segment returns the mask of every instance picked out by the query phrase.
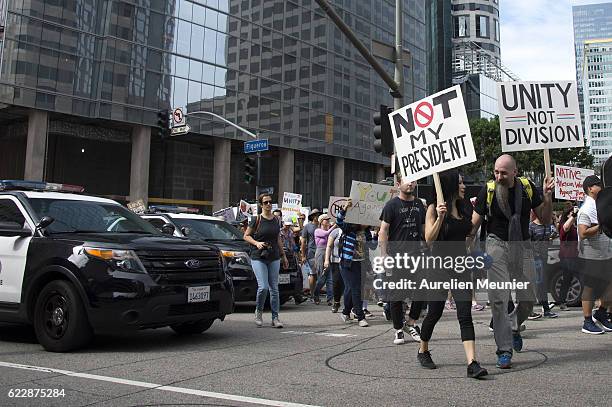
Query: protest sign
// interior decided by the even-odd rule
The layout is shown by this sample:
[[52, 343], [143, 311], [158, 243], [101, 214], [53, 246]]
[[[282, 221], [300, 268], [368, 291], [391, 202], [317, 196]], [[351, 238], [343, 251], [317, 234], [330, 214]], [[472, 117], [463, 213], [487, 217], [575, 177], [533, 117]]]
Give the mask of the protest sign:
[[539, 82], [498, 82], [497, 89], [502, 151], [507, 152], [557, 148], [580, 147], [584, 146], [581, 123], [581, 118], [575, 81], [541, 81]]
[[348, 197], [347, 197], [330, 196], [328, 207], [328, 213], [331, 217], [335, 219], [339, 210], [344, 206], [345, 206], [348, 200]]
[[133, 202], [129, 202], [127, 205], [128, 209], [137, 214], [141, 215], [145, 213], [146, 213], [147, 208], [143, 200], [141, 199], [140, 199]]
[[301, 203], [302, 199], [302, 195], [289, 192], [284, 192], [281, 210], [285, 219], [292, 218], [300, 213]]
[[584, 201], [583, 179], [590, 175], [595, 175], [593, 170], [557, 165], [555, 165], [554, 171], [555, 183], [555, 197], [558, 199], [577, 201]]
[[414, 181], [432, 174], [476, 161], [476, 157], [474, 149], [467, 116], [460, 87], [454, 86], [401, 108], [389, 114], [389, 118], [396, 148], [399, 165], [398, 169], [407, 180]]
[[228, 207], [215, 212], [213, 212], [213, 216], [217, 216], [222, 218], [227, 222], [231, 222], [236, 220], [232, 207]]
[[399, 195], [399, 191], [396, 187], [383, 185], [373, 184], [365, 182], [361, 182], [353, 180], [351, 188], [350, 196], [353, 206], [347, 210], [345, 221], [350, 223], [374, 226], [380, 226], [380, 218], [384, 205], [392, 198]]

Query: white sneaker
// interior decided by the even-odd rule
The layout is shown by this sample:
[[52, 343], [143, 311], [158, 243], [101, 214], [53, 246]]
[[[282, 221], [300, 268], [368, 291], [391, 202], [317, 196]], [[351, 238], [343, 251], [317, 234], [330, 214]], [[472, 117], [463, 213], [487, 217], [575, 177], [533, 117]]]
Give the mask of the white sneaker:
[[395, 336], [393, 343], [397, 345], [406, 343], [405, 342], [404, 335], [404, 333], [402, 329], [396, 331]]
[[274, 318], [271, 323], [272, 327], [277, 328], [283, 328], [284, 325], [283, 324], [278, 318]]
[[363, 319], [358, 322], [358, 323], [360, 327], [368, 327], [369, 325], [369, 324], [366, 319]]
[[411, 336], [414, 341], [419, 342], [421, 341], [420, 332], [420, 328], [416, 325], [411, 325], [405, 324], [403, 328], [403, 330]]
[[263, 326], [262, 311], [256, 309], [255, 312], [255, 323], [257, 327], [261, 327]]
[[352, 321], [350, 317], [350, 315], [348, 315], [341, 313], [340, 316], [341, 320], [346, 323], [351, 323]]

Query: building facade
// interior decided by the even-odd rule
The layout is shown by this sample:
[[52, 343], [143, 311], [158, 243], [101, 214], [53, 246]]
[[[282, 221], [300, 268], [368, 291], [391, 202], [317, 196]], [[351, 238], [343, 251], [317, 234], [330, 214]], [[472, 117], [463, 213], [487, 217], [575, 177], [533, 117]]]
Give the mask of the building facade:
[[[268, 139], [272, 148], [262, 156], [261, 185], [274, 187], [275, 195], [281, 198], [284, 191], [302, 193], [304, 206], [326, 206], [329, 195], [346, 195], [351, 180], [375, 181], [384, 177], [385, 158], [373, 151], [372, 115], [380, 103], [393, 105], [387, 87], [313, 0], [75, 0], [60, 2], [37, 0], [1, 0], [5, 16], [0, 77], [0, 150], [9, 152], [0, 165], [0, 178], [20, 178], [80, 184], [90, 193], [124, 200], [145, 199], [152, 203], [178, 203], [218, 209], [255, 196], [255, 186], [243, 183], [243, 143], [250, 137], [206, 115], [210, 111]], [[405, 68], [405, 103], [427, 96], [427, 77], [425, 0], [404, 0], [404, 45], [411, 53], [413, 65]], [[368, 47], [372, 39], [394, 44], [394, 1], [361, 2], [336, 0], [330, 3]], [[162, 140], [155, 129], [159, 110], [183, 107], [192, 130], [188, 135]], [[393, 73], [393, 65], [385, 62], [388, 72]]]
[[[585, 59], [584, 48], [585, 41], [601, 39], [612, 38], [612, 2], [577, 6], [572, 6], [574, 38], [576, 72], [577, 86], [580, 108], [583, 115], [583, 124], [586, 118], [587, 112], [584, 108], [584, 99], [583, 82], [584, 74], [583, 63]], [[585, 133], [589, 130], [585, 127]]]
[[599, 167], [612, 153], [612, 38], [597, 40], [587, 40], [583, 42], [583, 61], [581, 65], [583, 69], [582, 83], [583, 87], [584, 115], [586, 141], [594, 160], [595, 168]]

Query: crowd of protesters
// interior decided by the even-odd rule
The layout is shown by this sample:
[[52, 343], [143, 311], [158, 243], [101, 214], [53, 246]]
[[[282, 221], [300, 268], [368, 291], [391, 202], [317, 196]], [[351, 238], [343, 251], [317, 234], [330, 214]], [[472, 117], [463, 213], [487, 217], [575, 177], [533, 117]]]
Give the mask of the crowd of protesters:
[[[467, 376], [477, 378], [489, 374], [477, 361], [472, 311], [485, 311], [485, 306], [476, 302], [474, 290], [443, 290], [430, 300], [415, 299], [411, 301], [388, 298], [372, 289], [373, 272], [368, 257], [370, 250], [378, 249], [381, 256], [393, 256], [398, 249], [394, 243], [403, 242], [402, 250], [414, 253], [439, 253], [439, 242], [464, 242], [463, 253], [485, 253], [489, 261], [485, 276], [492, 281], [508, 281], [517, 276], [531, 283], [527, 289], [516, 290], [514, 300], [510, 290], [488, 289], [488, 303], [492, 316], [490, 328], [494, 332], [498, 369], [511, 368], [513, 353], [523, 349], [522, 331], [524, 320], [559, 317], [552, 309], [567, 310], [569, 301], [576, 300], [572, 287], [578, 279], [583, 282], [582, 305], [584, 320], [581, 324], [581, 333], [598, 334], [612, 331], [612, 287], [611, 281], [612, 251], [610, 239], [600, 229], [595, 201], [603, 186], [598, 176], [588, 176], [583, 183], [585, 199], [580, 209], [572, 202], [568, 202], [559, 214], [553, 213], [552, 203], [553, 179], [546, 177], [540, 189], [529, 179], [518, 176], [518, 169], [512, 156], [504, 154], [495, 161], [494, 179], [485, 184], [474, 201], [467, 200], [460, 168], [439, 173], [442, 195], [425, 204], [415, 193], [416, 182], [396, 176], [398, 195], [385, 204], [380, 217], [380, 225], [376, 227], [347, 223], [346, 218], [351, 200], [333, 216], [313, 208], [307, 216], [301, 214], [296, 221], [283, 220], [281, 210], [271, 211], [272, 196], [264, 194], [258, 198], [263, 211], [244, 226], [245, 240], [253, 246], [251, 256], [258, 283], [255, 323], [261, 327], [263, 306], [269, 291], [271, 299], [273, 326], [282, 327], [278, 314], [278, 268], [288, 263], [283, 253], [290, 253], [299, 259], [303, 290], [295, 298], [296, 305], [308, 300], [318, 305], [324, 286], [327, 304], [346, 324], [356, 320], [359, 327], [367, 327], [374, 316], [368, 309], [369, 300], [375, 301], [384, 308], [383, 316], [392, 323], [394, 330], [393, 344], [405, 344], [405, 333], [420, 344], [416, 359], [425, 368], [436, 369], [429, 347], [435, 327], [445, 308], [456, 311], [467, 362]], [[557, 237], [560, 242], [559, 256], [561, 275], [557, 301], [549, 302], [546, 269], [550, 246]], [[425, 316], [421, 328], [416, 324], [425, 309]], [[462, 277], [467, 281], [476, 278], [469, 273]], [[536, 304], [542, 309], [541, 313], [533, 310]]]

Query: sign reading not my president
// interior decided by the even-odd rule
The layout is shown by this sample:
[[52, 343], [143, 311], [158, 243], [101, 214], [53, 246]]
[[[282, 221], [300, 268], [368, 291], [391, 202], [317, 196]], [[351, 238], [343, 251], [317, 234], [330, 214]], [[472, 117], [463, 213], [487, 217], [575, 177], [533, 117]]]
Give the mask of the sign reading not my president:
[[501, 82], [497, 84], [497, 91], [499, 110], [502, 151], [506, 152], [575, 147], [584, 147], [582, 132], [580, 112], [575, 81], [543, 81], [541, 82]]
[[392, 112], [389, 116], [398, 158], [399, 166], [402, 176], [412, 181], [425, 177], [434, 173], [464, 165], [476, 161], [475, 153], [461, 90], [459, 86], [454, 86]]

